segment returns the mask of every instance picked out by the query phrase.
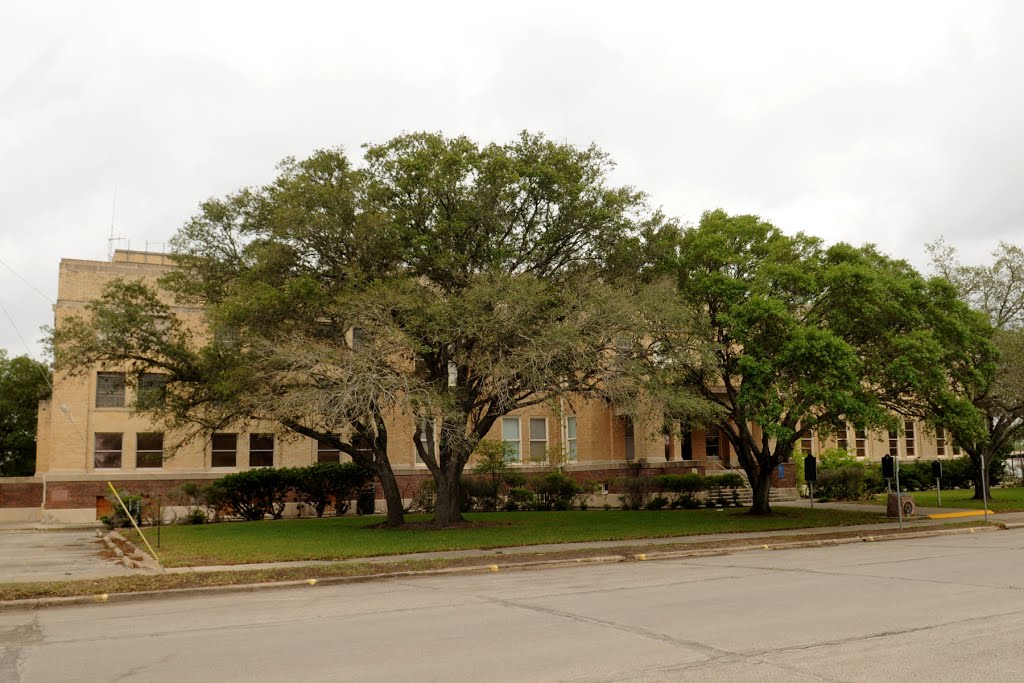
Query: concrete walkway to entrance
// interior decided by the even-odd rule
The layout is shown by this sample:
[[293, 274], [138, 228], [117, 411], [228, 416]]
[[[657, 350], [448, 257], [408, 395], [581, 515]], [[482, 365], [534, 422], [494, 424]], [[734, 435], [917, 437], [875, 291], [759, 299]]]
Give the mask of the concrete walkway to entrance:
[[0, 582], [59, 581], [129, 575], [133, 572], [114, 558], [105, 558], [102, 553], [106, 549], [94, 529], [63, 529], [59, 530], [13, 529], [8, 525], [0, 529]]

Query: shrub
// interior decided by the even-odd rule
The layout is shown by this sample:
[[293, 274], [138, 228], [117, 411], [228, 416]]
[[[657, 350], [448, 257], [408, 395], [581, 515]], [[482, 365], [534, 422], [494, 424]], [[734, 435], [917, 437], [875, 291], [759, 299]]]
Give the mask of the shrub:
[[650, 510], [659, 510], [665, 508], [669, 503], [669, 499], [660, 495], [654, 497], [645, 505], [645, 509]]
[[692, 473], [683, 475], [669, 475], [662, 477], [663, 490], [675, 494], [670, 503], [673, 508], [681, 507], [691, 509], [695, 507], [689, 504], [696, 501], [696, 495], [705, 489], [706, 485], [705, 478], [699, 474]]
[[505, 511], [512, 511], [533, 509], [535, 502], [535, 495], [530, 489], [522, 487], [518, 487], [510, 489], [504, 505]]
[[268, 513], [278, 519], [283, 512], [286, 496], [291, 487], [291, 472], [272, 468], [259, 468], [227, 475], [212, 483], [228, 513], [249, 521], [262, 520]]
[[[100, 521], [109, 529], [128, 527], [132, 525], [121, 505], [113, 494], [109, 494], [105, 497], [112, 507], [112, 514], [101, 516]], [[118, 494], [128, 510], [139, 524], [143, 511], [143, 499], [141, 495], [133, 494], [119, 489]]]
[[567, 510], [572, 508], [577, 499], [584, 491], [583, 487], [568, 475], [559, 471], [555, 471], [534, 479], [531, 486], [535, 494], [536, 498], [535, 508], [541, 510]]
[[838, 500], [858, 500], [864, 498], [866, 494], [865, 477], [865, 468], [859, 464], [855, 464], [820, 470], [815, 485], [815, 495], [822, 497]]
[[622, 490], [622, 508], [639, 510], [644, 508], [658, 484], [653, 477], [621, 477], [615, 480], [616, 486]]
[[514, 450], [510, 444], [501, 441], [487, 440], [482, 440], [478, 444], [474, 452], [478, 459], [473, 468], [473, 473], [488, 483], [485, 494], [479, 502], [480, 509], [489, 510], [496, 510], [500, 503], [500, 494], [502, 486], [508, 482], [512, 471], [510, 463], [514, 455]]
[[428, 513], [434, 513], [436, 502], [436, 485], [433, 479], [426, 479], [421, 482], [411, 504], [411, 509], [417, 511]]
[[294, 472], [296, 493], [302, 501], [312, 505], [317, 512], [318, 517], [322, 516], [322, 509], [317, 508], [320, 502], [333, 503], [334, 511], [337, 516], [346, 514], [350, 506], [350, 501], [357, 496], [357, 493], [372, 484], [373, 476], [369, 471], [354, 462], [345, 463], [322, 463], [303, 468], [297, 468]]

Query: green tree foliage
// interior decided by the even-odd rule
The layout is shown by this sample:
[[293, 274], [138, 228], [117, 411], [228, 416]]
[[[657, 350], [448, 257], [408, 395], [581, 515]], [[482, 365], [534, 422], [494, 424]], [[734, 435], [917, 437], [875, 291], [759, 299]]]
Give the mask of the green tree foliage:
[[984, 372], [963, 383], [962, 390], [984, 416], [986, 429], [980, 434], [962, 428], [955, 420], [948, 425], [953, 437], [970, 457], [975, 469], [975, 499], [983, 498], [982, 470], [987, 465], [989, 477], [996, 476], [1002, 459], [1013, 450], [1014, 444], [1024, 438], [1024, 249], [1016, 245], [1001, 243], [994, 253], [991, 265], [965, 265], [960, 263], [954, 249], [939, 241], [928, 245], [935, 270], [953, 283], [961, 297], [975, 310], [981, 313], [992, 327], [992, 340], [996, 355]]
[[687, 363], [680, 379], [684, 386], [695, 386], [722, 411], [720, 424], [753, 488], [753, 514], [770, 513], [769, 494], [773, 470], [790, 459], [800, 438], [813, 431], [824, 434], [850, 423], [861, 428], [899, 428], [896, 413], [956, 415], [966, 430], [976, 415], [971, 406], [957, 395], [951, 376], [973, 373], [975, 360], [969, 356], [984, 340], [973, 335], [973, 319], [945, 281], [925, 280], [906, 263], [885, 257], [870, 246], [858, 248], [842, 243], [827, 248], [820, 240], [803, 234], [791, 236], [755, 216], [731, 216], [720, 210], [704, 214], [698, 226], [684, 233], [677, 260], [678, 292], [683, 299], [700, 304], [707, 317], [709, 351], [700, 362]]
[[0, 350], [0, 476], [33, 476], [35, 467], [36, 437], [39, 401], [50, 397], [50, 370], [48, 366], [27, 356], [9, 358], [4, 350]]
[[[207, 431], [250, 418], [272, 419], [291, 431], [330, 442], [375, 475], [383, 488], [391, 523], [402, 522], [401, 497], [387, 456], [389, 418], [405, 414], [418, 425], [413, 442], [436, 482], [436, 522], [443, 525], [459, 521], [459, 480], [471, 454], [500, 416], [568, 394], [604, 396], [626, 402], [639, 396], [654, 353], [645, 342], [646, 306], [672, 297], [644, 295], [644, 280], [620, 287], [610, 257], [624, 240], [671, 233], [672, 225], [646, 205], [642, 192], [608, 184], [611, 161], [595, 147], [580, 149], [525, 133], [509, 144], [481, 146], [471, 140], [431, 134], [406, 135], [366, 148], [364, 166], [356, 170], [340, 150], [320, 151], [304, 161], [285, 160], [274, 183], [206, 202], [173, 239], [177, 267], [161, 284], [182, 303], [203, 307], [214, 335], [207, 341], [176, 322], [164, 324], [169, 311], [157, 294], [136, 283], [117, 283], [88, 308], [92, 318], [69, 322], [55, 335], [59, 362], [85, 370], [99, 363], [127, 363], [133, 376], [156, 368], [169, 375], [167, 396], [154, 410], [178, 426], [199, 425]], [[633, 248], [635, 264], [653, 263], [658, 255]], [[686, 318], [675, 307], [674, 327]]]

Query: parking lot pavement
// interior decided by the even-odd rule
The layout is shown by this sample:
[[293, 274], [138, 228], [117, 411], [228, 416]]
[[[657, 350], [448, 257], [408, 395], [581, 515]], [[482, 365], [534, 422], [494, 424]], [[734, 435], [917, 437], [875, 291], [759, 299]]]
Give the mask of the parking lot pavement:
[[104, 546], [93, 530], [44, 531], [40, 530], [1, 530], [0, 535], [0, 583], [84, 579], [127, 575], [132, 571], [123, 566], [119, 560], [103, 557]]

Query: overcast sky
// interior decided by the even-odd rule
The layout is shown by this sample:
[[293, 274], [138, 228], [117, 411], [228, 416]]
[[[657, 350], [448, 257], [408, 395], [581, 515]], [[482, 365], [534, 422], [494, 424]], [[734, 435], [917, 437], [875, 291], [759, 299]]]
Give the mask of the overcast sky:
[[341, 144], [356, 157], [363, 142], [382, 142], [402, 132], [427, 130], [503, 143], [525, 128], [582, 146], [595, 141], [618, 162], [615, 181], [645, 190], [669, 214], [694, 223], [707, 208], [759, 214], [788, 232], [805, 231], [832, 241], [870, 242], [925, 269], [924, 243], [943, 235], [969, 261], [981, 262], [1000, 239], [1024, 243], [1024, 2], [732, 2], [298, 3], [5, 2], [0, 6], [0, 305], [0, 349], [40, 356], [39, 328], [51, 321], [60, 258], [106, 259], [111, 226], [135, 248], [159, 249], [205, 198], [270, 180], [279, 159]]

